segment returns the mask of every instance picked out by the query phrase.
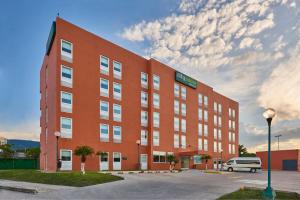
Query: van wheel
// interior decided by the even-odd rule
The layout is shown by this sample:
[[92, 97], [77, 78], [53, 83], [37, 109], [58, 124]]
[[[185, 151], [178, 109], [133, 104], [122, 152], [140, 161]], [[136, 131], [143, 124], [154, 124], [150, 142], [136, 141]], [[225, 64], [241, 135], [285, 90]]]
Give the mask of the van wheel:
[[250, 172], [255, 173], [256, 171], [256, 169], [255, 168], [251, 168]]
[[228, 168], [229, 173], [230, 172], [233, 172], [233, 168], [229, 167], [231, 168]]

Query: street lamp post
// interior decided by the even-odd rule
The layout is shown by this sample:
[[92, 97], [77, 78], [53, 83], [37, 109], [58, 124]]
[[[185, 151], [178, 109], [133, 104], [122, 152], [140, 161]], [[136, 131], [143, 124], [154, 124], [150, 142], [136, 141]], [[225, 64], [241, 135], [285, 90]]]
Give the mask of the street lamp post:
[[61, 165], [60, 161], [59, 160], [59, 155], [58, 142], [59, 138], [61, 135], [61, 133], [57, 131], [53, 134], [56, 136], [56, 159], [57, 163], [56, 161], [57, 166], [56, 167], [56, 171], [58, 171], [60, 169]]
[[270, 108], [269, 108], [263, 113], [263, 117], [266, 118], [268, 125], [268, 185], [264, 191], [263, 192], [263, 196], [268, 199], [275, 199], [276, 194], [274, 190], [271, 187], [271, 122], [273, 118], [274, 118], [276, 114], [274, 109]]
[[140, 159], [140, 145], [141, 141], [139, 140], [137, 140], [136, 143], [138, 147], [138, 170], [142, 169], [141, 168]]
[[221, 154], [221, 167], [220, 171], [224, 170], [223, 169], [223, 163], [222, 156], [223, 150], [222, 148], [220, 152]]
[[279, 150], [279, 138], [283, 135], [280, 134], [275, 136], [278, 140], [278, 152]]

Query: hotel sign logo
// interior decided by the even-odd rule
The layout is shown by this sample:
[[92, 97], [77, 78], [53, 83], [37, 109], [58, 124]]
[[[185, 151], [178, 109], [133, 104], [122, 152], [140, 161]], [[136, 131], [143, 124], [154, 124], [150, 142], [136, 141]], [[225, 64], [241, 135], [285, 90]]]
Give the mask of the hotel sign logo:
[[175, 80], [179, 82], [195, 89], [197, 88], [197, 81], [194, 79], [177, 71], [175, 73]]

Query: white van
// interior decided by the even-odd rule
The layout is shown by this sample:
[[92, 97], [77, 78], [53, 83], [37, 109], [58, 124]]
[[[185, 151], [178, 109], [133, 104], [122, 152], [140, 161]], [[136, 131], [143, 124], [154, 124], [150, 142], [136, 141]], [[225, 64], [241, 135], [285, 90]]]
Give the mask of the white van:
[[258, 157], [235, 157], [237, 158], [233, 158], [226, 162], [223, 166], [223, 170], [226, 170], [231, 172], [234, 171], [249, 171], [253, 173], [257, 172], [256, 171], [261, 169], [261, 159]]

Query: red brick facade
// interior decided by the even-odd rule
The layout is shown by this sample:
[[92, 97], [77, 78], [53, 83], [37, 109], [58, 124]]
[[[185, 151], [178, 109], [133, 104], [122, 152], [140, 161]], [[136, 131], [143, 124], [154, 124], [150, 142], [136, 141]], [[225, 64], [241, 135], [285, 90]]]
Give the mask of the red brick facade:
[[[216, 92], [210, 87], [198, 81], [195, 89], [175, 80], [175, 70], [153, 59], [148, 60], [82, 29], [67, 22], [60, 18], [56, 18], [56, 31], [49, 55], [45, 55], [40, 73], [41, 111], [40, 123], [41, 127], [41, 152], [40, 163], [41, 169], [53, 171], [56, 169], [56, 139], [54, 135], [54, 131], [61, 131], [61, 117], [66, 117], [72, 119], [72, 129], [71, 138], [60, 138], [58, 143], [59, 153], [61, 149], [72, 150], [71, 155], [77, 146], [88, 145], [96, 151], [108, 152], [108, 169], [113, 171], [113, 154], [117, 152], [121, 153], [121, 170], [132, 170], [138, 168], [138, 153], [147, 155], [147, 170], [169, 169], [169, 163], [153, 163], [153, 153], [167, 154], [172, 152], [180, 161], [176, 166], [178, 168], [182, 167], [181, 155], [187, 155], [186, 160], [189, 167], [203, 169], [205, 164], [194, 164], [193, 155], [209, 154], [215, 159], [220, 159], [220, 152], [214, 152], [214, 141], [219, 141], [222, 149], [223, 160], [238, 156], [238, 137], [239, 107], [238, 103]], [[72, 88], [61, 85], [61, 68], [62, 64], [72, 69]], [[61, 105], [61, 91], [72, 94], [72, 112], [62, 112]], [[61, 47], [62, 39], [72, 43], [72, 61], [63, 59]], [[86, 166], [87, 170], [100, 170], [100, 158], [95, 154], [87, 158]], [[101, 119], [100, 113], [100, 101], [109, 102], [109, 119]], [[109, 59], [109, 75], [100, 72], [100, 58], [101, 54]], [[100, 124], [107, 124], [109, 128], [109, 142], [100, 141]], [[100, 96], [100, 82], [101, 78], [109, 81], [109, 97]], [[113, 70], [113, 60], [122, 64], [122, 79], [115, 78]], [[121, 83], [121, 100], [113, 99], [113, 83]], [[121, 123], [113, 119], [113, 104], [121, 105]], [[116, 143], [113, 139], [113, 126], [121, 127], [121, 143]], [[141, 130], [148, 131], [147, 146], [137, 145], [136, 141], [141, 139]], [[80, 159], [72, 154], [71, 163], [71, 170], [80, 170]], [[141, 110], [148, 111], [148, 127], [141, 126]], [[145, 91], [148, 95], [148, 107], [141, 106], [141, 91]], [[143, 88], [141, 84], [141, 72], [148, 74], [148, 88]], [[153, 146], [153, 135], [154, 131], [159, 131], [159, 146]], [[159, 94], [159, 109], [153, 105], [153, 93]], [[159, 127], [154, 126], [153, 112], [159, 113]], [[159, 76], [159, 89], [153, 87], [153, 75]], [[174, 148], [174, 133], [180, 136], [179, 148]], [[179, 102], [180, 113], [176, 114], [174, 110], [174, 100]], [[179, 118], [179, 131], [174, 130], [174, 117]], [[214, 128], [219, 129], [221, 138], [214, 140]], [[177, 84], [180, 89], [179, 97], [175, 97], [174, 88]], [[181, 131], [182, 119], [186, 119], [186, 131]], [[181, 93], [186, 87], [186, 99], [181, 98]], [[221, 119], [221, 125], [214, 124], [214, 118]], [[221, 110], [214, 112], [214, 105], [220, 106]], [[182, 103], [186, 108], [186, 116], [182, 112]], [[199, 147], [198, 138], [202, 138], [202, 148]], [[202, 124], [202, 135], [199, 134], [199, 124]], [[181, 138], [186, 137], [186, 149]], [[213, 160], [209, 160], [209, 167], [213, 168]], [[203, 131], [207, 125], [207, 137]], [[198, 114], [202, 108], [201, 121]], [[229, 119], [233, 127], [229, 129]], [[207, 140], [207, 150], [205, 150], [205, 140]], [[205, 112], [207, 112], [207, 120], [205, 120]], [[229, 153], [229, 144], [232, 149]], [[205, 106], [206, 96], [208, 101]]]

